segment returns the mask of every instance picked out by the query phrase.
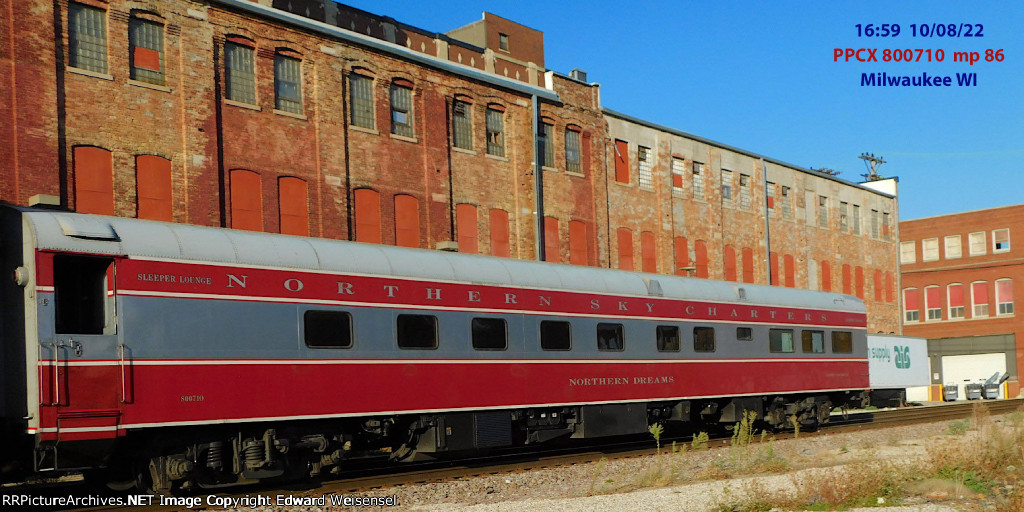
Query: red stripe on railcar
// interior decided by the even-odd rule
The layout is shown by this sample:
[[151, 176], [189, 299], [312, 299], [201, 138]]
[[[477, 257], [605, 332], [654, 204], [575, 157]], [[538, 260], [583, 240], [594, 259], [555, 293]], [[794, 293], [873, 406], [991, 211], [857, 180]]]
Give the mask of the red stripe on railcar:
[[[868, 387], [868, 366], [865, 359], [819, 361], [791, 359], [776, 361], [675, 361], [575, 363], [557, 362], [443, 362], [424, 364], [414, 360], [404, 363], [366, 361], [341, 364], [262, 364], [258, 363], [214, 364], [165, 363], [152, 365], [137, 361], [133, 366], [135, 403], [121, 405], [120, 428], [194, 422], [246, 421], [266, 419], [364, 415], [459, 409], [504, 408], [550, 404], [657, 401], [662, 399], [863, 389]], [[67, 382], [89, 381], [112, 370], [104, 366], [68, 366]], [[41, 414], [41, 426], [45, 429], [56, 427], [54, 414]], [[77, 397], [71, 395], [69, 406], [76, 406]], [[100, 435], [113, 436], [109, 430]]]

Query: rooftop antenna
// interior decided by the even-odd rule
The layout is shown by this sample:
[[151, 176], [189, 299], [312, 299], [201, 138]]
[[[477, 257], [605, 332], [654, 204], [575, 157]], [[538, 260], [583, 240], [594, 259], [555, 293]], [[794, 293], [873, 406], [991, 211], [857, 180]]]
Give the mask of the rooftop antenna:
[[865, 152], [857, 158], [864, 160], [869, 169], [869, 173], [861, 175], [868, 181], [877, 181], [883, 179], [877, 172], [878, 167], [886, 162], [882, 156], [877, 157], [873, 154]]

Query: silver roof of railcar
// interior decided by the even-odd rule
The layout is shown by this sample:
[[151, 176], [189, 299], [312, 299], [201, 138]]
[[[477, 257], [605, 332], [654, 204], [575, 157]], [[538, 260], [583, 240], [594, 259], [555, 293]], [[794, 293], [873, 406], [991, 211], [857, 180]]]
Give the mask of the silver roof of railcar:
[[[31, 229], [38, 249], [114, 255], [314, 270], [423, 279], [564, 290], [634, 296], [660, 296], [679, 299], [766, 304], [781, 306], [843, 310], [859, 314], [867, 311], [862, 301], [850, 295], [702, 279], [485, 256], [256, 232], [46, 210], [19, 208]], [[742, 287], [746, 298], [739, 298]]]

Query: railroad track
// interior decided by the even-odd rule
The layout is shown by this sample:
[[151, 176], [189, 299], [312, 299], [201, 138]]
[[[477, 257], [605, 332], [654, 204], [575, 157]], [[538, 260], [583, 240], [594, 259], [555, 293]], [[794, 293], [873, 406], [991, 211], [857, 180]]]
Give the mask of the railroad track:
[[[587, 446], [578, 445], [528, 452], [521, 451], [468, 459], [381, 466], [369, 466], [324, 479], [287, 484], [239, 487], [228, 492], [216, 492], [217, 496], [224, 499], [266, 496], [273, 502], [275, 495], [289, 495], [295, 497], [375, 493], [394, 487], [441, 482], [589, 463], [605, 458], [617, 459], [652, 455], [657, 453], [649, 436]], [[983, 405], [991, 415], [1001, 415], [1024, 409], [1024, 399], [965, 402], [933, 406], [873, 411], [857, 411], [844, 416], [834, 415], [830, 425], [817, 432], [799, 432], [801, 437], [850, 431], [956, 420], [972, 416], [975, 406]], [[73, 486], [62, 486], [51, 483], [44, 486], [17, 488], [8, 486], [0, 490], [2, 494], [18, 493], [62, 496], [97, 492], [80, 484]], [[139, 512], [165, 512], [207, 509], [205, 501], [198, 506], [160, 505], [160, 497], [154, 497], [152, 505], [132, 508]], [[37, 510], [59, 510], [79, 512], [101, 512], [123, 508], [119, 506], [98, 506], [85, 508], [69, 507], [32, 507]], [[729, 433], [710, 436], [709, 448], [727, 447], [730, 440]], [[665, 450], [673, 441], [689, 444], [692, 436], [663, 436], [661, 449]], [[790, 431], [776, 434], [777, 439], [791, 438], [794, 434]], [[202, 492], [195, 496], [205, 499], [209, 492]]]

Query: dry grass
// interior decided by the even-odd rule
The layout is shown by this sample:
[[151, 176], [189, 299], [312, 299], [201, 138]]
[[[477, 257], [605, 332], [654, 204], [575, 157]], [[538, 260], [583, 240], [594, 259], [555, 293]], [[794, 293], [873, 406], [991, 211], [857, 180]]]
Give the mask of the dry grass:
[[[731, 493], [720, 505], [722, 511], [763, 511], [775, 508], [806, 510], [835, 510], [905, 501], [954, 501], [964, 509], [992, 510], [1000, 512], [1019, 512], [1024, 509], [1024, 414], [1016, 413], [1009, 415], [1001, 422], [994, 421], [985, 406], [980, 403], [975, 405], [971, 421], [952, 422], [949, 436], [928, 447], [927, 456], [917, 463], [897, 463], [878, 459], [832, 468], [805, 471], [792, 476], [792, 488], [782, 491], [766, 489], [754, 479], [739, 493]], [[969, 434], [961, 433], [968, 425], [973, 430]]]

